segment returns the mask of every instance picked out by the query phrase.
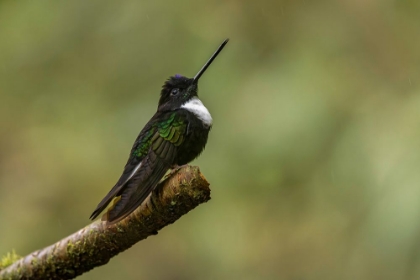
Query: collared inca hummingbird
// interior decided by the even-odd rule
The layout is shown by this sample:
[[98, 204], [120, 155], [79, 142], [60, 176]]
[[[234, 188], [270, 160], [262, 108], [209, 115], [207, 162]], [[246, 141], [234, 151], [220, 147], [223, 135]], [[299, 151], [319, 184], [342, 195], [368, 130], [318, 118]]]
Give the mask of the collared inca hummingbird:
[[114, 223], [126, 217], [140, 205], [154, 189], [169, 169], [174, 169], [190, 162], [200, 155], [204, 149], [207, 142], [209, 132], [212, 126], [212, 118], [208, 110], [198, 97], [198, 83], [199, 79], [227, 43], [227, 38], [193, 78], [189, 78], [179, 75], [172, 76], [163, 85], [160, 96], [157, 111], [141, 131], [134, 143], [121, 176], [115, 185], [97, 206], [90, 218], [95, 219], [107, 206], [114, 198], [119, 197], [107, 214], [105, 220], [110, 223]]

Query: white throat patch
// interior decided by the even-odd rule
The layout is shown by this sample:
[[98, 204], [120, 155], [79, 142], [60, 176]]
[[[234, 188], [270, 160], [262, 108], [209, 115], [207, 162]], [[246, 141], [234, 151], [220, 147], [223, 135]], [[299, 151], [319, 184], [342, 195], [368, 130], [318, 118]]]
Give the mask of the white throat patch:
[[205, 107], [200, 99], [196, 97], [194, 97], [191, 99], [180, 107], [189, 111], [195, 115], [196, 117], [202, 121], [204, 125], [209, 126], [213, 125], [212, 124], [212, 118], [207, 108]]

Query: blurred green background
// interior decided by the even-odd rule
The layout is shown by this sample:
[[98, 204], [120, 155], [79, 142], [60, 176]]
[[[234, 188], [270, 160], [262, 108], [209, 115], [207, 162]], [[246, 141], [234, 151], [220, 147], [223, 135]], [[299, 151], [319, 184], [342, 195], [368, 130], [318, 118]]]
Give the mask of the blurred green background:
[[214, 124], [206, 150], [193, 164], [198, 165], [211, 184], [212, 200], [196, 209], [172, 225], [111, 260], [108, 264], [83, 275], [78, 279], [420, 279], [420, 2], [416, 0], [260, 1], [0, 1], [0, 256], [13, 249], [22, 256], [51, 244], [87, 225], [89, 215], [119, 177], [134, 139], [156, 109], [161, 86], [168, 77], [177, 73], [192, 77], [226, 37], [232, 39], [200, 81], [200, 97], [212, 113]]

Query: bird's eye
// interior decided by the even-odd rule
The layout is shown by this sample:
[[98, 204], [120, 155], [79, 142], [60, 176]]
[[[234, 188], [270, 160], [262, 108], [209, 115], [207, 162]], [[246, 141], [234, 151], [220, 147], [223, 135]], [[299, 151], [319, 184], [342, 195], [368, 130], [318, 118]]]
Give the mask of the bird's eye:
[[173, 90], [172, 88], [170, 95], [173, 96], [177, 95], [179, 93], [179, 89], [178, 88], [174, 88]]

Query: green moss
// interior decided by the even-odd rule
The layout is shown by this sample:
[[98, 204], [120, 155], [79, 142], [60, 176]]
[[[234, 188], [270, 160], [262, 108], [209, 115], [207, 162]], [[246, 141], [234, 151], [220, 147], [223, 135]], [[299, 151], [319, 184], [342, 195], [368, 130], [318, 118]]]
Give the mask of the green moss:
[[16, 254], [14, 250], [13, 249], [11, 253], [9, 252], [4, 256], [1, 258], [0, 263], [0, 269], [2, 269], [10, 265], [21, 258], [23, 258], [22, 257]]

